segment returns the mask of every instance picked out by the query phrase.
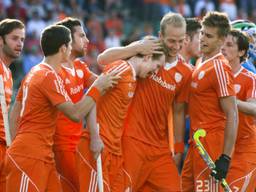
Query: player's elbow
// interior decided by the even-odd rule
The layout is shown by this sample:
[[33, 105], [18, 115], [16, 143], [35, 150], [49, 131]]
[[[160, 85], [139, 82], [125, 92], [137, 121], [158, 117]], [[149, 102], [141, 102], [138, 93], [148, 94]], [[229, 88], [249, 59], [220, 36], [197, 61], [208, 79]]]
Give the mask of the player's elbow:
[[97, 58], [97, 62], [99, 66], [105, 65], [105, 61], [104, 54], [102, 53], [100, 54], [99, 54]]
[[76, 122], [80, 122], [81, 118], [79, 114], [77, 113], [70, 113], [69, 115], [68, 113], [68, 118], [73, 121]]

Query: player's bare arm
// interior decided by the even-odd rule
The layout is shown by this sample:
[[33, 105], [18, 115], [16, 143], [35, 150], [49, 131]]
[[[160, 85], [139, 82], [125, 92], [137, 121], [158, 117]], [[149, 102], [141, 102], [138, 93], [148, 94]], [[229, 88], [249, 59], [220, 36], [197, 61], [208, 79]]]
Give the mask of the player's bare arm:
[[10, 113], [10, 126], [11, 140], [13, 141], [14, 138], [16, 134], [17, 130], [18, 123], [19, 121], [19, 117], [22, 105], [21, 102], [16, 100]]
[[117, 60], [126, 59], [135, 55], [139, 53], [145, 55], [149, 55], [155, 53], [161, 53], [161, 51], [158, 51], [162, 49], [161, 44], [158, 40], [145, 39], [143, 40], [134, 42], [128, 45], [129, 46], [112, 48], [106, 50], [98, 56], [97, 61], [99, 65], [105, 65], [109, 63], [111, 63]]
[[220, 104], [223, 111], [226, 117], [226, 124], [224, 134], [224, 145], [223, 154], [224, 154], [230, 157], [232, 156], [232, 154], [236, 140], [237, 135], [238, 121], [238, 112], [236, 104], [236, 98], [233, 96], [230, 96], [226, 97], [220, 98]]
[[[175, 102], [173, 106], [174, 111], [173, 115], [174, 129], [174, 141], [176, 145], [184, 142], [185, 130], [185, 114], [186, 104], [184, 103], [179, 103]], [[179, 168], [180, 166], [183, 152], [179, 151], [178, 152], [176, 148], [175, 150], [175, 154], [174, 159], [177, 167]]]
[[99, 128], [97, 124], [96, 109], [96, 105], [94, 105], [94, 106], [90, 112], [89, 113], [86, 119], [87, 124], [90, 134], [90, 149], [93, 154], [94, 159], [96, 160], [103, 149], [104, 148], [104, 144], [100, 137], [99, 132]]
[[244, 101], [237, 99], [237, 106], [239, 111], [249, 115], [255, 116], [256, 118], [256, 99], [249, 99], [246, 101]]
[[[90, 93], [94, 94], [94, 97], [100, 97], [99, 96], [100, 94], [104, 94], [107, 89], [113, 87], [116, 83], [117, 85], [117, 80], [121, 77], [117, 75], [118, 71], [114, 71], [114, 70], [108, 73], [102, 74], [97, 78], [88, 91], [83, 97], [80, 101], [74, 104], [71, 102], [67, 102], [57, 105], [57, 108], [61, 111], [68, 117], [72, 120], [78, 122], [87, 115], [94, 105], [95, 101], [93, 97], [87, 95]], [[99, 91], [101, 93], [96, 93]], [[93, 93], [92, 89], [94, 89]]]

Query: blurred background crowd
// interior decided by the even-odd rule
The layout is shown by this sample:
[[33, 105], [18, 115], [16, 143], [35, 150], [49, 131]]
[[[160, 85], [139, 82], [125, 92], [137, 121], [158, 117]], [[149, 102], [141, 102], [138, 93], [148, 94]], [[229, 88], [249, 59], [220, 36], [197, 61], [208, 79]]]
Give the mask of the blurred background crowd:
[[90, 44], [89, 45], [87, 55], [84, 59], [90, 66], [93, 70], [97, 72], [97, 68], [95, 66], [97, 55], [105, 49], [111, 47], [125, 45], [133, 41], [137, 40], [146, 35], [157, 35], [159, 28], [159, 23], [163, 15], [169, 11], [181, 13], [184, 17], [197, 17], [201, 18], [207, 11], [217, 10], [225, 12], [229, 15], [230, 20], [241, 19], [248, 19], [256, 23], [256, 0], [0, 0], [0, 20], [8, 17], [22, 20], [26, 25], [26, 34], [25, 47], [22, 56], [15, 65], [11, 65], [14, 79], [14, 88], [18, 87], [21, 80], [30, 68], [42, 60], [42, 54], [39, 43], [40, 32], [47, 26], [67, 16], [77, 17], [83, 21]]

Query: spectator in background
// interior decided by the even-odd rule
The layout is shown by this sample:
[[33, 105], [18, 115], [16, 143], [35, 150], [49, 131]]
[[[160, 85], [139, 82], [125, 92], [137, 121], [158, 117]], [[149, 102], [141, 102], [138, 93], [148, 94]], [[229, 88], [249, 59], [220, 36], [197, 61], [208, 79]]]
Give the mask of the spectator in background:
[[38, 38], [36, 36], [35, 32], [28, 36], [27, 37], [25, 45], [25, 52], [23, 57], [23, 61], [22, 65], [24, 74], [27, 74], [31, 68], [40, 62], [43, 58], [43, 56], [40, 47], [40, 42]]
[[31, 35], [31, 34], [35, 33], [36, 38], [40, 38], [41, 33], [46, 26], [46, 22], [42, 19], [38, 12], [35, 10], [32, 14], [32, 18], [28, 21], [27, 26], [27, 34]]
[[115, 30], [109, 30], [108, 32], [108, 36], [105, 38], [104, 43], [105, 41], [105, 46], [106, 48], [117, 47], [121, 46], [120, 38], [116, 35]]
[[212, 0], [198, 0], [195, 5], [195, 16], [201, 16], [202, 10], [206, 9], [205, 10], [205, 12], [213, 11], [215, 10], [215, 6]]
[[229, 17], [230, 20], [235, 20], [237, 17], [237, 7], [235, 3], [235, 0], [220, 0], [220, 11], [223, 12], [227, 13]]
[[23, 1], [24, 0], [13, 0], [13, 2], [10, 6], [9, 8], [8, 6], [6, 13], [7, 11], [7, 16], [10, 18], [16, 19], [20, 19], [23, 22], [25, 22], [27, 18], [27, 11], [25, 7], [25, 5]]
[[191, 9], [189, 5], [187, 4], [185, 0], [179, 0], [176, 6], [176, 11], [183, 15], [185, 17], [191, 17], [192, 15]]

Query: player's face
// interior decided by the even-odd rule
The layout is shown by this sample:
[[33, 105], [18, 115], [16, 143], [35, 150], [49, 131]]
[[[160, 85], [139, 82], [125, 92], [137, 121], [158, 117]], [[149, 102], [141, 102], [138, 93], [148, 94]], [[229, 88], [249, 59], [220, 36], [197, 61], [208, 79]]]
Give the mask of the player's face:
[[159, 59], [155, 59], [153, 60], [151, 56], [147, 59], [144, 58], [142, 64], [141, 62], [141, 66], [138, 76], [142, 78], [145, 78], [153, 72], [157, 70], [162, 66], [163, 66], [165, 62], [165, 58], [164, 53]]
[[85, 55], [86, 55], [89, 42], [89, 41], [82, 27], [80, 26], [76, 26], [74, 27], [75, 31], [73, 35], [73, 37], [72, 50], [76, 57], [81, 57]]
[[21, 29], [17, 28], [18, 29], [15, 29], [11, 32], [9, 34], [5, 35], [3, 39], [1, 39], [1, 44], [3, 52], [6, 56], [12, 59], [15, 59], [19, 57], [22, 51], [24, 45], [25, 35], [25, 29]]
[[179, 53], [182, 48], [185, 37], [185, 33], [186, 31], [185, 27], [176, 27], [170, 24], [168, 25], [167, 25], [164, 32], [162, 33], [160, 33], [160, 38], [163, 42], [167, 49], [170, 57], [176, 57], [178, 53]]
[[211, 54], [219, 51], [223, 43], [223, 39], [219, 37], [218, 33], [218, 29], [214, 27], [210, 27], [202, 26], [202, 27], [199, 38], [200, 50], [200, 52], [204, 55], [211, 55]]
[[231, 66], [234, 62], [233, 61], [237, 59], [239, 60], [240, 55], [239, 55], [240, 53], [238, 49], [237, 40], [236, 38], [231, 35], [228, 35], [225, 40], [221, 50], [222, 52], [222, 53], [230, 63]]
[[193, 36], [191, 39], [191, 40], [188, 45], [188, 48], [190, 53], [192, 57], [199, 57], [200, 55], [199, 41], [199, 37], [200, 31], [199, 29]]

